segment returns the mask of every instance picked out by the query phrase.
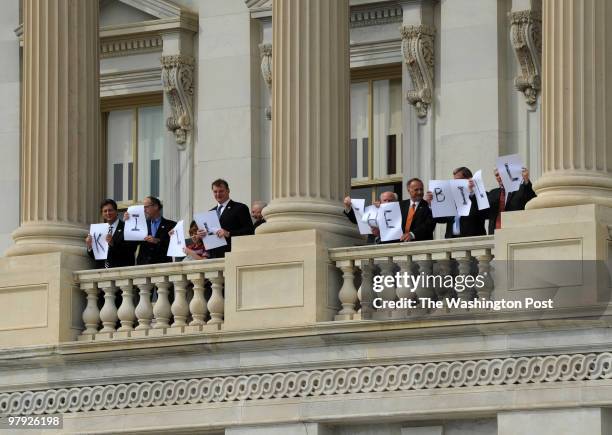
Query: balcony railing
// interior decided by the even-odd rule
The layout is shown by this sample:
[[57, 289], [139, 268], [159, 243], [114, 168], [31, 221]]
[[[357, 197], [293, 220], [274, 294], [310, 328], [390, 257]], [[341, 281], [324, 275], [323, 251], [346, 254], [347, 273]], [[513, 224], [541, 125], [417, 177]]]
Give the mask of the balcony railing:
[[[79, 339], [84, 340], [155, 336], [189, 333], [205, 330], [220, 330], [224, 317], [224, 259], [171, 263], [111, 269], [79, 271], [74, 276], [88, 299], [83, 314], [85, 329]], [[97, 299], [103, 296], [104, 300], [101, 310]], [[207, 300], [205, 293], [211, 293]], [[120, 294], [120, 304], [116, 303]]]
[[[78, 340], [101, 340], [197, 333], [203, 331], [218, 331], [222, 329], [225, 311], [224, 288], [225, 259], [173, 263], [112, 269], [77, 271], [74, 277], [86, 297], [87, 302], [82, 317], [85, 328]], [[470, 300], [476, 297], [490, 299], [494, 287], [490, 269], [494, 242], [493, 235], [458, 239], [338, 248], [329, 249], [330, 259], [342, 273], [342, 285], [338, 292], [339, 305], [334, 321], [368, 319], [386, 320], [406, 317], [406, 311], [376, 307], [373, 299], [392, 301], [428, 299], [444, 301], [450, 298]], [[455, 278], [480, 275], [484, 283], [477, 291], [473, 288], [459, 291], [443, 286], [419, 285], [415, 287], [388, 285], [398, 273], [405, 277], [421, 275], [422, 283], [430, 276]], [[374, 281], [388, 284], [374, 290]]]
[[[457, 239], [375, 245], [356, 247], [330, 249], [330, 258], [342, 272], [343, 283], [338, 295], [341, 305], [336, 320], [404, 318], [408, 311], [384, 308], [380, 309], [373, 305], [374, 297], [387, 301], [416, 300], [415, 306], [420, 307], [418, 299], [438, 300], [445, 304], [449, 298], [468, 300], [477, 298], [490, 299], [494, 286], [491, 274], [491, 265], [494, 240], [493, 236], [483, 236]], [[459, 282], [464, 281], [465, 277], [479, 275], [484, 285], [478, 288], [456, 290], [440, 285], [426, 285], [428, 277], [437, 276], [441, 279], [463, 277]], [[422, 275], [414, 288], [403, 284], [409, 280], [411, 275], [415, 277]], [[386, 276], [388, 285], [382, 285], [375, 291], [372, 284], [378, 275], [378, 283], [384, 284]], [[395, 276], [399, 272], [403, 285], [396, 286]], [[412, 311], [423, 313], [421, 307]]]

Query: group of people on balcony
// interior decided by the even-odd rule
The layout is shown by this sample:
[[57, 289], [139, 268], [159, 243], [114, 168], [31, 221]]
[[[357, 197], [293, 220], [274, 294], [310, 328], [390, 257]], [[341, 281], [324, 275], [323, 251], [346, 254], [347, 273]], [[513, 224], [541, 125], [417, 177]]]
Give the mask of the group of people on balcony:
[[[118, 218], [118, 208], [116, 202], [111, 199], [105, 199], [100, 206], [102, 217], [105, 223], [109, 223], [109, 231], [106, 237], [109, 247], [106, 260], [96, 260], [96, 268], [107, 268], [140, 265], [146, 265], [171, 262], [173, 257], [167, 257], [168, 247], [176, 222], [163, 217], [163, 205], [158, 198], [150, 196], [145, 198], [143, 202], [146, 219], [148, 234], [142, 242], [136, 242], [126, 241], [123, 236], [125, 226], [124, 222], [129, 219], [129, 212], [124, 212], [124, 221]], [[187, 260], [198, 260], [208, 258], [223, 258], [231, 249], [231, 236], [253, 235], [255, 228], [265, 222], [261, 212], [266, 204], [261, 201], [253, 202], [251, 214], [247, 205], [230, 199], [230, 191], [228, 183], [222, 179], [217, 179], [212, 184], [212, 192], [217, 205], [210, 211], [216, 211], [221, 228], [216, 231], [217, 236], [225, 238], [227, 245], [208, 250], [205, 249], [202, 240], [207, 233], [203, 230], [199, 229], [195, 221], [191, 222], [189, 230], [190, 239], [184, 250]], [[89, 255], [94, 258], [92, 247], [93, 239], [89, 234], [85, 240]]]
[[[485, 222], [489, 220], [488, 234], [493, 234], [495, 230], [501, 228], [501, 212], [523, 210], [528, 201], [536, 196], [531, 184], [528, 170], [523, 168], [521, 185], [518, 191], [506, 193], [500, 174], [495, 169], [495, 174], [499, 187], [487, 192], [490, 208], [479, 211], [473, 189], [472, 172], [466, 167], [459, 167], [453, 171], [454, 179], [469, 179], [471, 208], [468, 216], [455, 216], [434, 218], [431, 210], [432, 192], [424, 192], [424, 184], [419, 178], [412, 178], [407, 183], [408, 199], [400, 201], [403, 234], [399, 240], [403, 242], [433, 240], [435, 227], [439, 223], [446, 223], [446, 238], [477, 236], [486, 235]], [[106, 268], [163, 263], [174, 261], [166, 255], [176, 222], [163, 217], [163, 205], [158, 198], [150, 196], [143, 200], [148, 232], [142, 243], [126, 241], [123, 236], [125, 224], [119, 217], [117, 203], [111, 199], [106, 199], [101, 203], [100, 210], [104, 221], [110, 225], [106, 239], [109, 246], [107, 260], [96, 260], [96, 268]], [[228, 182], [218, 178], [211, 184], [213, 196], [218, 205], [210, 210], [216, 211], [221, 228], [216, 231], [217, 236], [225, 238], [227, 245], [206, 251], [203, 241], [207, 231], [199, 229], [195, 221], [191, 222], [188, 243], [184, 249], [187, 260], [199, 260], [209, 258], [223, 258], [231, 249], [231, 236], [251, 235], [259, 225], [266, 223], [261, 213], [266, 204], [261, 201], [253, 202], [250, 213], [247, 205], [231, 200]], [[378, 206], [382, 203], [397, 202], [399, 198], [395, 192], [387, 191], [380, 194]], [[351, 198], [347, 196], [344, 200], [345, 213], [350, 221], [357, 224], [355, 214], [351, 207]], [[368, 238], [368, 243], [380, 243], [378, 228], [372, 228], [372, 235]], [[85, 240], [89, 254], [93, 259], [92, 238], [89, 234]], [[129, 214], [125, 211], [124, 220], [129, 219]]]
[[[453, 178], [458, 179], [467, 179], [470, 193], [471, 207], [468, 216], [433, 217], [431, 207], [433, 196], [432, 191], [424, 192], [424, 183], [418, 178], [413, 178], [408, 181], [406, 186], [410, 198], [400, 202], [402, 221], [403, 234], [399, 240], [403, 242], [433, 240], [436, 223], [446, 224], [445, 239], [487, 235], [485, 224], [488, 218], [488, 233], [493, 234], [495, 230], [501, 228], [501, 213], [507, 211], [524, 210], [527, 203], [536, 196], [529, 178], [529, 172], [527, 168], [523, 168], [520, 188], [513, 192], [506, 192], [502, 179], [497, 169], [493, 170], [499, 187], [487, 192], [490, 208], [479, 210], [474, 191], [474, 183], [470, 169], [466, 167], [458, 167], [453, 172]], [[387, 191], [381, 193], [376, 206], [385, 203], [399, 201], [396, 192]], [[357, 224], [356, 216], [351, 206], [351, 199], [348, 195], [344, 200], [345, 214], [352, 223]], [[368, 237], [368, 243], [389, 243], [398, 241], [380, 242], [379, 228], [371, 227], [372, 235]]]

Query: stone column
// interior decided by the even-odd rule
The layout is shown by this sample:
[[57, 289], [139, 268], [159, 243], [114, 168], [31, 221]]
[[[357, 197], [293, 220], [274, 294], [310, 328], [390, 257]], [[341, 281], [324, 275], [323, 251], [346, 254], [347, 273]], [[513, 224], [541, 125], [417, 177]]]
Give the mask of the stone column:
[[85, 239], [88, 224], [98, 220], [97, 205], [101, 198], [101, 164], [99, 146], [99, 103], [98, 22], [99, 4], [97, 0], [23, 0], [24, 42], [21, 177], [21, 226], [12, 234], [16, 244], [7, 251], [8, 256], [57, 252], [85, 255]]
[[355, 229], [342, 213], [342, 198], [349, 193], [348, 151], [349, 133], [349, 0], [297, 0], [291, 1], [273, 0], [273, 29], [272, 138], [272, 201], [264, 211], [267, 223], [256, 230], [258, 234], [310, 229], [317, 229], [337, 234], [354, 235]]
[[543, 52], [542, 151], [543, 175], [534, 186], [538, 197], [528, 203], [527, 208], [531, 209], [586, 204], [598, 204], [612, 207], [612, 129], [612, 51], [612, 28], [608, 25], [612, 18], [612, 4], [606, 1], [594, 0], [575, 0], [569, 1], [543, 0]]

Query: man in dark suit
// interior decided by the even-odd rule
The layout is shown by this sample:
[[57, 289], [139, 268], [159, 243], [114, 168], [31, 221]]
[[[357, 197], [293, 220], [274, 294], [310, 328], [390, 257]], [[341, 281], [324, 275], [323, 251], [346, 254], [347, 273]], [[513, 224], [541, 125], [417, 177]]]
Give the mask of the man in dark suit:
[[432, 216], [431, 210], [427, 202], [423, 200], [424, 194], [424, 189], [423, 182], [418, 178], [412, 178], [407, 183], [407, 188], [410, 198], [400, 202], [400, 208], [402, 215], [402, 225], [404, 232], [400, 240], [403, 241], [410, 241], [433, 240], [433, 233], [436, 224]]
[[[106, 240], [109, 246], [107, 260], [96, 260], [96, 268], [109, 268], [131, 266], [135, 265], [135, 252], [137, 244], [124, 240], [123, 234], [124, 228], [124, 222], [118, 219], [117, 206], [116, 202], [111, 199], [106, 199], [101, 202], [100, 209], [102, 216], [104, 222], [109, 224], [109, 232], [106, 236]], [[88, 254], [91, 258], [95, 259], [92, 247], [93, 238], [89, 234], [86, 239]]]
[[499, 186], [498, 188], [493, 189], [487, 193], [490, 206], [489, 213], [489, 234], [494, 234], [495, 229], [501, 228], [501, 212], [510, 211], [524, 210], [527, 202], [536, 197], [529, 176], [529, 172], [527, 168], [523, 168], [522, 173], [522, 181], [518, 191], [512, 192], [506, 192], [501, 178], [497, 169], [493, 170]]
[[147, 220], [148, 234], [140, 245], [137, 261], [138, 265], [165, 263], [172, 261], [172, 257], [166, 256], [170, 240], [169, 231], [173, 229], [177, 222], [166, 219], [162, 216], [163, 205], [159, 199], [155, 197], [149, 196], [144, 199], [143, 203]]
[[[215, 211], [219, 217], [221, 228], [217, 232], [217, 236], [226, 238], [227, 245], [222, 247], [216, 248], [208, 251], [210, 258], [223, 258], [226, 252], [231, 252], [231, 238], [237, 236], [250, 235], [254, 234], [254, 228], [248, 206], [242, 203], [236, 202], [230, 199], [230, 191], [228, 183], [222, 179], [217, 179], [212, 184], [212, 193], [218, 205], [210, 210]], [[201, 237], [205, 236], [205, 230], [199, 230], [197, 234]]]
[[[471, 208], [468, 216], [455, 216], [434, 218], [435, 223], [446, 223], [445, 239], [453, 238], [486, 235], [485, 222], [488, 217], [489, 209], [479, 210], [477, 200], [473, 192], [474, 187], [474, 183], [472, 179], [472, 172], [466, 167], [459, 167], [452, 172], [455, 179], [468, 179], [469, 183], [468, 187], [470, 192]], [[427, 192], [424, 198], [430, 205], [433, 198], [432, 192]]]
[[268, 205], [263, 201], [253, 201], [251, 207], [251, 216], [253, 220], [254, 228], [255, 229], [266, 222], [262, 214], [262, 210]]

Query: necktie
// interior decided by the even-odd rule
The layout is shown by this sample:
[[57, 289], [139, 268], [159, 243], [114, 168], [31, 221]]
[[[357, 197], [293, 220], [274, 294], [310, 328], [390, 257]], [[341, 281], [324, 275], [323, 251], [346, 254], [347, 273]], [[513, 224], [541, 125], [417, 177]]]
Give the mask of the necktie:
[[505, 209], [505, 190], [502, 186], [502, 188], [500, 188], [499, 207], [498, 213], [496, 218], [495, 229], [500, 229], [501, 227], [501, 213], [506, 210]]
[[410, 207], [406, 221], [405, 228], [405, 233], [408, 233], [410, 230], [411, 224], [413, 220], [416, 208], [414, 202]]
[[[107, 254], [107, 259], [105, 259], [104, 263], [104, 267], [106, 268], [110, 268], [110, 264], [108, 260], [108, 256]], [[112, 235], [113, 231], [113, 229], [112, 225], [109, 225], [108, 234]]]
[[223, 206], [224, 205], [218, 205], [217, 210], [216, 208], [216, 212], [219, 219], [221, 214], [221, 213]]

